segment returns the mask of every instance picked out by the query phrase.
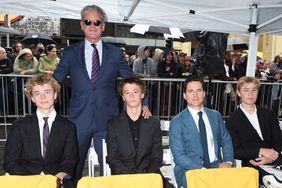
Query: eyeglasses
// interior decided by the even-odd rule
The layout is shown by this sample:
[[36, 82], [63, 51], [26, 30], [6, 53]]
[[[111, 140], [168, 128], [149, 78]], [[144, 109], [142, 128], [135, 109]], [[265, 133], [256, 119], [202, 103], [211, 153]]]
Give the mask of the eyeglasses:
[[103, 22], [100, 20], [93, 20], [93, 21], [86, 19], [87, 20], [83, 20], [83, 22], [86, 26], [90, 26], [91, 24], [92, 22], [94, 26], [98, 26]]

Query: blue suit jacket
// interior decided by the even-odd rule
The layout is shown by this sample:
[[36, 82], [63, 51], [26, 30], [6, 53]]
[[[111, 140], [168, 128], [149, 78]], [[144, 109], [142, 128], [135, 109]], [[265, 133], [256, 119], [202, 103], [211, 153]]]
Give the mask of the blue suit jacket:
[[109, 44], [103, 42], [102, 57], [102, 62], [95, 86], [92, 86], [86, 67], [84, 47], [85, 41], [83, 41], [72, 45], [64, 50], [64, 54], [57, 68], [54, 73], [54, 77], [60, 82], [63, 83], [66, 76], [69, 75], [71, 80], [72, 88], [70, 103], [69, 119], [73, 121], [77, 127], [78, 137], [80, 132], [90, 131], [98, 133], [104, 138], [106, 134], [106, 125], [107, 121], [118, 114], [116, 91], [116, 80], [118, 76], [127, 77], [132, 75], [132, 71], [124, 60], [120, 49]]
[[[178, 185], [186, 187], [186, 180], [185, 173], [187, 170], [203, 168], [203, 151], [202, 151], [200, 135], [195, 122], [188, 108], [186, 108], [171, 120], [169, 132], [169, 141], [172, 153], [174, 158], [175, 166], [174, 171]], [[219, 112], [206, 108], [204, 108], [209, 120], [211, 127], [213, 135], [215, 151], [215, 155], [217, 156], [218, 162], [227, 161], [233, 162], [233, 149], [231, 139], [229, 134], [225, 126], [222, 118]], [[223, 156], [219, 156], [221, 147]], [[216, 165], [212, 167], [217, 167], [217, 163]]]

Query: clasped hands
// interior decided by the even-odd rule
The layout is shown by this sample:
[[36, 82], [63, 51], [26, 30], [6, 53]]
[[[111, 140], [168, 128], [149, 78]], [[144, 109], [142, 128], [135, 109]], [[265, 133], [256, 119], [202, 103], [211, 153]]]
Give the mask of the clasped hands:
[[273, 149], [269, 148], [260, 148], [259, 155], [259, 157], [255, 159], [249, 161], [252, 165], [256, 166], [263, 165], [271, 163], [276, 160], [277, 160], [278, 156], [279, 158], [279, 153]]

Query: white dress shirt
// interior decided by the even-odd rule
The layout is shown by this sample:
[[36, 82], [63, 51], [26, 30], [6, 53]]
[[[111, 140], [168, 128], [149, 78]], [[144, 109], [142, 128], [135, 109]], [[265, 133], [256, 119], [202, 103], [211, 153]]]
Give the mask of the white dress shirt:
[[[38, 120], [40, 133], [41, 150], [42, 157], [43, 155], [43, 130], [44, 124], [45, 122], [43, 118], [46, 117], [46, 116], [39, 111], [37, 110], [36, 112]], [[48, 119], [49, 133], [50, 133], [52, 126], [53, 121], [55, 120], [56, 115], [56, 111], [54, 110], [48, 115]]]
[[251, 124], [254, 128], [260, 137], [262, 141], [263, 139], [264, 141], [262, 134], [259, 124], [259, 123], [257, 115], [257, 109], [255, 105], [255, 111], [252, 113], [250, 113], [243, 109], [242, 105], [240, 103], [240, 107], [243, 112], [246, 116], [248, 120], [249, 120]]
[[[94, 50], [92, 46], [91, 47], [92, 42], [91, 44], [88, 40], [85, 39], [85, 58], [86, 68], [90, 79], [91, 79], [92, 67], [92, 58], [93, 50]], [[102, 41], [100, 40], [96, 43], [96, 47], [98, 51], [99, 57], [100, 65], [101, 67], [102, 59]]]
[[[203, 107], [200, 111], [202, 111], [202, 114], [203, 120], [205, 124], [207, 136], [208, 151], [210, 160], [211, 163], [217, 160], [217, 158], [215, 154], [214, 143], [213, 139], [213, 135], [210, 123], [206, 113], [205, 112]], [[199, 110], [194, 110], [196, 109], [190, 108], [188, 105], [188, 108], [190, 112], [191, 113], [198, 130], [199, 132], [199, 126], [198, 124], [199, 120], [199, 116], [198, 114]]]

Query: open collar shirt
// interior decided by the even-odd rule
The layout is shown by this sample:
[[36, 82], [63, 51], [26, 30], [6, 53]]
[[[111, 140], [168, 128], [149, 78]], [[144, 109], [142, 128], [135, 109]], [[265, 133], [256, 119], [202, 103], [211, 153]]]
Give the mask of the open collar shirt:
[[246, 116], [248, 120], [249, 120], [251, 124], [254, 128], [262, 140], [264, 140], [262, 134], [259, 123], [257, 113], [257, 109], [255, 105], [255, 111], [252, 113], [250, 113], [245, 110], [244, 109], [240, 103], [240, 107], [243, 112]]

